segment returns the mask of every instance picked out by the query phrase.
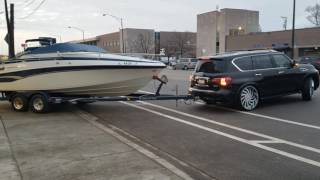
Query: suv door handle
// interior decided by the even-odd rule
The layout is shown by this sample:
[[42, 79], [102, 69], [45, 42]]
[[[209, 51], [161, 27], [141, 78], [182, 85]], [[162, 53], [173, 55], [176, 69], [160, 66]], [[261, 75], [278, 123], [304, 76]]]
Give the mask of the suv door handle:
[[262, 74], [261, 73], [257, 73], [257, 74], [254, 75], [256, 76], [262, 76]]
[[284, 74], [286, 72], [284, 71], [279, 71], [278, 74]]

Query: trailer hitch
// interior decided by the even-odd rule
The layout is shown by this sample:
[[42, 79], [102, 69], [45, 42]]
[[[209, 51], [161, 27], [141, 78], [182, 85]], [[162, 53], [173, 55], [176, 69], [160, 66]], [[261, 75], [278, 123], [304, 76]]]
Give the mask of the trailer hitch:
[[162, 75], [160, 79], [158, 76], [153, 76], [154, 81], [155, 80], [158, 80], [160, 83], [160, 85], [159, 85], [155, 94], [157, 96], [161, 95], [160, 94], [161, 88], [162, 90], [163, 85], [166, 85], [168, 83], [168, 79], [166, 75], [163, 75], [163, 77]]

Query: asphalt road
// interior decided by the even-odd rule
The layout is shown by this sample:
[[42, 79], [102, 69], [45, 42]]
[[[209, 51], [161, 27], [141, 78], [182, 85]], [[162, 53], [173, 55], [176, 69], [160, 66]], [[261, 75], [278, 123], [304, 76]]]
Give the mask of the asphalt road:
[[[205, 105], [200, 102], [193, 103], [177, 102], [173, 101], [124, 103], [119, 102], [107, 103], [99, 103], [82, 106], [84, 110], [100, 118], [100, 122], [109, 126], [113, 126], [124, 135], [172, 163], [183, 170], [195, 179], [247, 180], [265, 179], [270, 180], [320, 180], [320, 119], [319, 115], [320, 99], [320, 94], [318, 90], [313, 101], [309, 102], [302, 101], [300, 95], [294, 95], [265, 102], [255, 111], [247, 113], [223, 107]], [[178, 94], [187, 93], [189, 75], [192, 71], [177, 71], [167, 70], [163, 73], [168, 75], [170, 83], [163, 89], [163, 93]], [[151, 83], [143, 91], [155, 92], [156, 84]]]

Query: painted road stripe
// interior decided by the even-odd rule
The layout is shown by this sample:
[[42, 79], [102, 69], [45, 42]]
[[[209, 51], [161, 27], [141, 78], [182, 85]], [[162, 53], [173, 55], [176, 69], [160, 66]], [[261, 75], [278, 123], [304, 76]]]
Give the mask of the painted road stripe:
[[241, 111], [229, 108], [224, 107], [220, 107], [216, 106], [215, 107], [226, 110], [235, 112], [247, 115], [263, 118], [268, 119], [275, 121], [282, 122], [284, 123], [296, 125], [304, 127], [311, 128], [315, 129], [320, 130], [320, 126], [318, 126], [302, 123], [297, 122], [284, 119], [260, 114], [249, 112]]
[[84, 111], [78, 109], [74, 112], [83, 119], [87, 121], [94, 126], [109, 134], [110, 134], [115, 137], [122, 142], [126, 144], [144, 155], [163, 166], [178, 176], [186, 180], [193, 180], [193, 178], [192, 178], [184, 172], [179, 169], [164, 159], [156, 155], [150, 151], [133, 142], [122, 136], [113, 130], [105, 126], [97, 121], [99, 118], [91, 114]]
[[165, 114], [143, 107], [133, 104], [125, 102], [122, 102], [122, 103], [131, 107], [145, 111], [163, 117], [170, 119], [174, 121], [178, 122], [194, 127], [216, 134], [232, 139], [236, 141], [244, 143], [264, 150], [278, 154], [295, 160], [309, 164], [318, 167], [320, 167], [320, 162], [319, 162], [309, 159], [293, 154], [283, 151], [260, 144], [232, 135], [213, 129], [197, 124], [188, 121], [172, 116]]
[[263, 144], [277, 144], [282, 142], [275, 141], [269, 140], [271, 141], [266, 140], [264, 141], [251, 141], [252, 143]]
[[263, 134], [249, 130], [241, 128], [223, 123], [222, 123], [212, 120], [198, 116], [197, 116], [179, 111], [171, 109], [161, 106], [145, 102], [139, 101], [141, 103], [145, 105], [151, 106], [156, 108], [164, 110], [178, 114], [195, 119], [213, 124], [214, 124], [232, 129], [242, 132], [260, 137], [274, 141], [278, 143], [281, 143], [289, 145], [314, 152], [319, 153], [320, 155], [320, 149], [315, 148], [292, 142], [278, 138]]
[[[250, 112], [241, 111], [229, 108], [219, 106], [211, 105], [209, 106], [213, 106], [217, 108], [225, 110], [239, 113], [251, 116], [253, 116], [268, 119], [275, 121], [282, 122], [284, 123], [296, 125], [304, 127], [311, 128], [315, 129], [320, 130], [320, 126], [312, 125], [311, 124], [301, 123], [284, 119], [270, 116], [266, 115], [259, 114]], [[203, 105], [207, 104], [202, 102], [196, 101], [195, 104]], [[153, 93], [146, 91], [140, 91], [140, 92], [148, 94], [153, 94]]]

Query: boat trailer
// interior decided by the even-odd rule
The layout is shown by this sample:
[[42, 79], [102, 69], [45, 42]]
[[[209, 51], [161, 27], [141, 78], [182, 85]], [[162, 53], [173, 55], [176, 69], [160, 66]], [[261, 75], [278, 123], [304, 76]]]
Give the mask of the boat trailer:
[[159, 81], [160, 83], [157, 90], [154, 94], [150, 93], [137, 93], [126, 96], [112, 97], [91, 97], [69, 96], [58, 95], [47, 93], [42, 91], [26, 92], [17, 92], [9, 94], [5, 92], [0, 92], [0, 101], [9, 101], [15, 111], [27, 111], [30, 104], [31, 110], [36, 113], [45, 113], [49, 112], [50, 105], [55, 104], [67, 103], [78, 104], [80, 105], [85, 104], [97, 102], [103, 102], [132, 101], [130, 102], [137, 101], [154, 101], [175, 100], [177, 105], [179, 100], [186, 101], [184, 102], [195, 100], [195, 97], [188, 95], [178, 95], [178, 90], [176, 90], [176, 95], [165, 95], [159, 94], [163, 86], [168, 83], [168, 79], [165, 75], [160, 78], [158, 77], [153, 77], [153, 79]]

